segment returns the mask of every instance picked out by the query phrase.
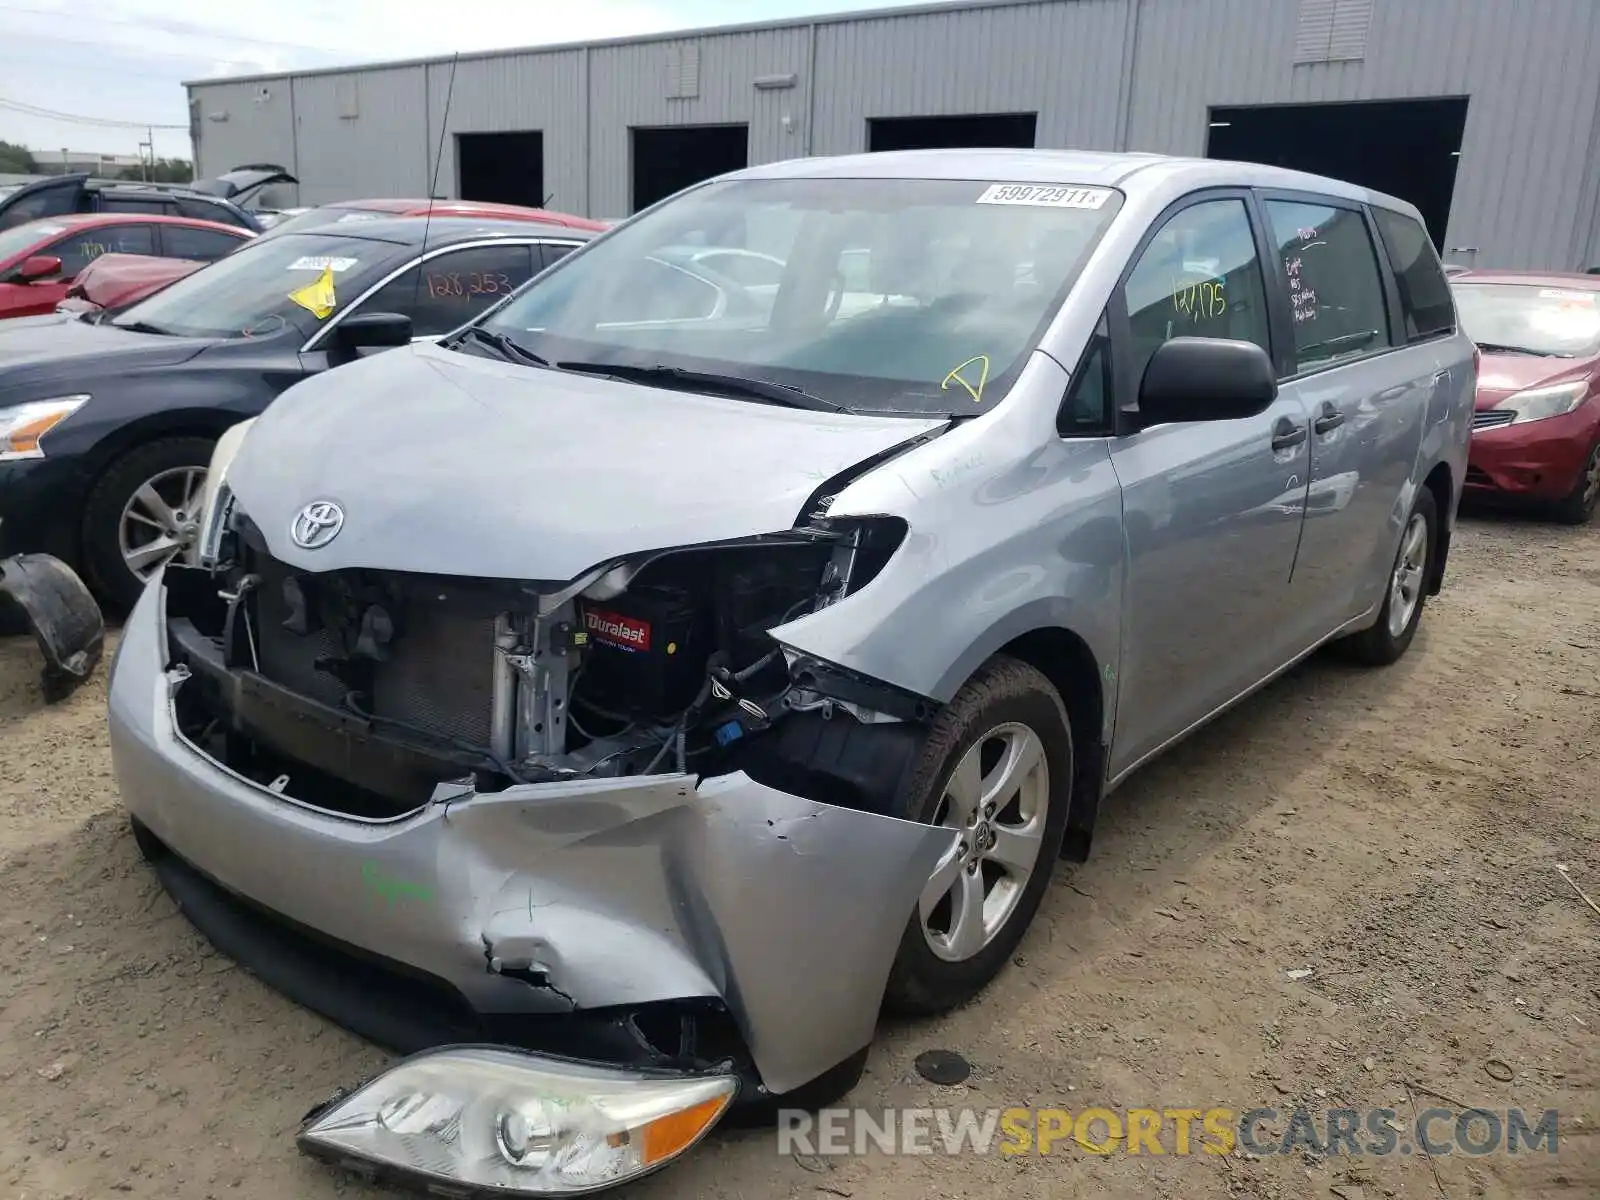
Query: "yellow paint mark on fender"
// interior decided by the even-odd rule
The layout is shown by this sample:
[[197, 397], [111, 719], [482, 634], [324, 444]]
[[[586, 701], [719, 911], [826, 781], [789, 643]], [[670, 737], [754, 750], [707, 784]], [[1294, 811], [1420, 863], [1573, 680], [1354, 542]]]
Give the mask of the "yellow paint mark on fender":
[[[990, 358], [986, 355], [978, 355], [964, 361], [949, 372], [944, 378], [941, 384], [941, 391], [947, 390], [952, 382], [959, 383], [971, 397], [974, 403], [981, 403], [990, 370]], [[980, 369], [979, 379], [975, 387], [961, 373], [975, 364], [979, 365]]]

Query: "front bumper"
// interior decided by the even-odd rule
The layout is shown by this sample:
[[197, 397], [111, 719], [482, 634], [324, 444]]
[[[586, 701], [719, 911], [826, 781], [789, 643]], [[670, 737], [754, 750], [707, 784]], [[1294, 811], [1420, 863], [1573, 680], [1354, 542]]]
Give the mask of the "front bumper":
[[124, 629], [110, 687], [110, 729], [115, 768], [124, 799], [147, 847], [160, 846], [219, 894], [339, 946], [392, 963], [460, 999], [466, 1013], [503, 1031], [557, 1017], [687, 1000], [723, 1004], [747, 1049], [759, 1095], [792, 1093], [858, 1055], [870, 1043], [893, 955], [924, 883], [956, 835], [950, 831], [823, 804], [771, 789], [738, 774], [701, 780], [673, 775], [521, 786], [490, 794], [465, 793], [390, 821], [362, 820], [305, 806], [232, 773], [178, 736], [170, 706], [184, 674], [166, 670], [165, 586], [149, 586]]
[[1507, 425], [1475, 430], [1472, 436], [1465, 487], [1468, 492], [1486, 496], [1495, 494], [1535, 501], [1556, 501], [1571, 493], [1600, 434], [1600, 405], [1589, 403], [1570, 414], [1517, 425]]

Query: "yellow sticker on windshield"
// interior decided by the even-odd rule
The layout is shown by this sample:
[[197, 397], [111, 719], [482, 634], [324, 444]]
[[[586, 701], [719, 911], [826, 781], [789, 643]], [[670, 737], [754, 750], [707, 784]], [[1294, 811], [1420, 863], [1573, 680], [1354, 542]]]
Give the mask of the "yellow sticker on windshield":
[[[952, 382], [958, 383], [968, 392], [974, 403], [981, 403], [990, 368], [990, 361], [988, 355], [977, 355], [959, 364], [946, 375], [941, 384], [941, 391], [948, 390]], [[974, 366], [979, 367], [979, 378], [975, 386], [964, 377], [963, 372]]]
[[334, 272], [332, 264], [324, 268], [316, 280], [310, 284], [289, 293], [287, 298], [294, 303], [312, 313], [317, 320], [324, 320], [333, 313], [337, 304], [334, 281]]

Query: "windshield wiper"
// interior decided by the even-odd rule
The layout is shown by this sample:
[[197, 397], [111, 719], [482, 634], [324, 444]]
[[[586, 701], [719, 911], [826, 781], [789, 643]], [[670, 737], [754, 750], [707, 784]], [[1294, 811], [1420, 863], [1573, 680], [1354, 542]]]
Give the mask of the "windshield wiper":
[[624, 364], [572, 361], [561, 361], [554, 365], [560, 370], [609, 376], [646, 384], [675, 385], [686, 390], [708, 389], [791, 407], [815, 411], [850, 412], [847, 407], [808, 393], [797, 387], [772, 381], [661, 365], [647, 367]]
[[173, 336], [170, 330], [142, 321], [123, 323], [113, 321], [112, 324], [117, 328], [132, 332], [163, 336]]
[[551, 366], [548, 360], [519, 344], [508, 336], [474, 325], [463, 328], [449, 343], [441, 343], [448, 349], [457, 346], [470, 339], [476, 343], [493, 349], [504, 359], [547, 369]]
[[1556, 353], [1523, 346], [1488, 342], [1474, 342], [1479, 350], [1485, 353], [1520, 354], [1544, 357], [1565, 357]]

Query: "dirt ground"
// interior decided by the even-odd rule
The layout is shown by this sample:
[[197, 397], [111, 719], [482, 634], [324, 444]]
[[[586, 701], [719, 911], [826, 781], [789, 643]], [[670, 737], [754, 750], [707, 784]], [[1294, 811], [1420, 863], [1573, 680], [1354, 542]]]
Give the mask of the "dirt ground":
[[[1317, 658], [1146, 771], [1108, 801], [1091, 863], [1059, 874], [1016, 963], [978, 1003], [938, 1023], [884, 1027], [854, 1103], [871, 1106], [1260, 1107], [1392, 1107], [1406, 1120], [1426, 1107], [1560, 1110], [1559, 1153], [1368, 1157], [1085, 1154], [827, 1159], [779, 1154], [772, 1131], [719, 1136], [630, 1196], [924, 1200], [989, 1193], [1045, 1200], [1111, 1197], [1415, 1198], [1600, 1196], [1600, 919], [1558, 875], [1557, 863], [1600, 900], [1600, 533], [1489, 517], [1464, 522], [1446, 593], [1433, 602], [1409, 656], [1375, 673]], [[284, 1000], [208, 949], [142, 867], [120, 812], [103, 727], [103, 681], [51, 711], [38, 699], [31, 642], [0, 643], [0, 958], [0, 1195], [41, 1200], [60, 1197], [328, 1199], [385, 1195], [298, 1156], [291, 1135], [306, 1108], [378, 1067], [385, 1056]], [[957, 1049], [974, 1065], [967, 1084], [945, 1089], [921, 1081], [912, 1060], [925, 1048]]]

